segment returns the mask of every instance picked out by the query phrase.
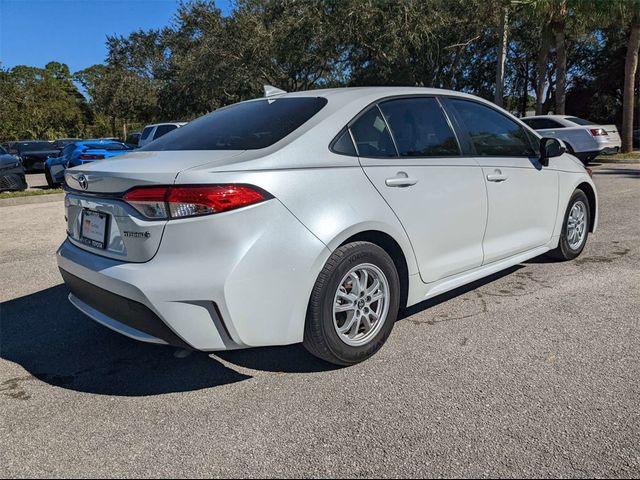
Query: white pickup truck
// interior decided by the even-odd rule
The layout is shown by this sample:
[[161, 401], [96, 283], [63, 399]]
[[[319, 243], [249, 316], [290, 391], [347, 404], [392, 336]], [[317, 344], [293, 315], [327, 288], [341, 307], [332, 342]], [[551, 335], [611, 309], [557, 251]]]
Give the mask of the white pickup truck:
[[557, 115], [528, 116], [520, 120], [535, 130], [544, 137], [551, 137], [563, 140], [570, 152], [586, 164], [601, 154], [610, 154], [617, 153], [621, 146], [621, 138], [615, 125], [597, 125], [590, 121], [571, 116]]

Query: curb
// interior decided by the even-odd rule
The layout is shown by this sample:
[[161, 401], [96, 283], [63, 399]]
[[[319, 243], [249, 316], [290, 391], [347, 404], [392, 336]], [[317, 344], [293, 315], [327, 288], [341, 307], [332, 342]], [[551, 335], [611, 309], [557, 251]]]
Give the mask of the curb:
[[59, 193], [57, 194], [47, 194], [30, 196], [18, 197], [12, 198], [0, 199], [0, 207], [6, 207], [30, 204], [46, 203], [60, 201], [64, 200], [64, 193]]

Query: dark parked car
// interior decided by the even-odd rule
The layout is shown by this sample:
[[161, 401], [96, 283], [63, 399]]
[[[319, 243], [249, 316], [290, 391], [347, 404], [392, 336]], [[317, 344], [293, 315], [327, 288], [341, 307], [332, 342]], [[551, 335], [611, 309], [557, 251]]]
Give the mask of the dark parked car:
[[25, 190], [27, 187], [24, 168], [18, 157], [14, 155], [9, 154], [4, 148], [0, 146], [0, 191], [11, 190]]
[[128, 135], [126, 140], [125, 143], [130, 146], [134, 148], [136, 148], [139, 146], [139, 142], [141, 137], [141, 132], [133, 132]]
[[49, 156], [56, 156], [61, 149], [56, 147], [55, 142], [51, 141], [35, 140], [33, 141], [24, 141], [12, 142], [9, 146], [9, 153], [16, 155], [20, 158], [24, 167], [27, 172], [40, 171], [44, 170], [44, 163]]

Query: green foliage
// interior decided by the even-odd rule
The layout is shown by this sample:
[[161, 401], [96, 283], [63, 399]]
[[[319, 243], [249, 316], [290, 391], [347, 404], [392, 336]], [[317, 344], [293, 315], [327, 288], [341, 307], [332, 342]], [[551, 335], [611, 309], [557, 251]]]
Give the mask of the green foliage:
[[[497, 56], [501, 36], [500, 13], [506, 4], [509, 9], [509, 33], [504, 92], [506, 109], [523, 114], [533, 108], [542, 29], [562, 30], [566, 55], [567, 89], [567, 111], [610, 123], [620, 119], [627, 32], [631, 9], [625, 0], [238, 0], [230, 16], [223, 16], [213, 1], [193, 0], [181, 3], [171, 24], [163, 29], [136, 32], [107, 39], [108, 56], [104, 65], [95, 65], [72, 75], [64, 64], [52, 62], [43, 69], [22, 66], [0, 71], [0, 141], [30, 137], [53, 138], [61, 136], [124, 136], [125, 130], [138, 129], [152, 121], [189, 120], [224, 105], [261, 95], [264, 83], [290, 91], [337, 86], [381, 85], [410, 85], [452, 88], [492, 99], [495, 91]], [[545, 111], [553, 108], [558, 55], [553, 44], [541, 69], [546, 72]]]

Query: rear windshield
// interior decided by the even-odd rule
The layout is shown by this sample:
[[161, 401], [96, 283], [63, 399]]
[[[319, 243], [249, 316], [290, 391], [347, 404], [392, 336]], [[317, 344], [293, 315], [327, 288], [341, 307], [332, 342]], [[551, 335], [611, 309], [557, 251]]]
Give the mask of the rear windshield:
[[141, 150], [159, 151], [192, 150], [251, 150], [265, 148], [277, 142], [301, 126], [325, 106], [328, 101], [324, 98], [303, 97], [299, 98], [282, 98], [274, 100], [260, 100], [235, 104], [213, 112], [169, 133], [145, 146]]
[[566, 120], [576, 124], [585, 126], [589, 125], [593, 125], [595, 124], [591, 121], [590, 121], [576, 117], [567, 117]]
[[101, 150], [112, 151], [128, 150], [131, 148], [123, 144], [118, 144], [114, 143], [112, 144], [85, 144], [85, 147], [91, 149], [99, 149]]

